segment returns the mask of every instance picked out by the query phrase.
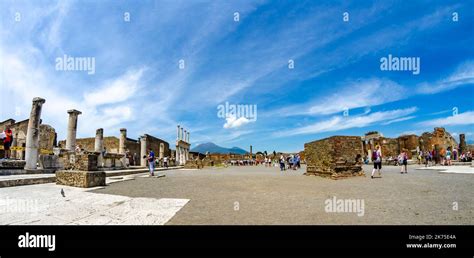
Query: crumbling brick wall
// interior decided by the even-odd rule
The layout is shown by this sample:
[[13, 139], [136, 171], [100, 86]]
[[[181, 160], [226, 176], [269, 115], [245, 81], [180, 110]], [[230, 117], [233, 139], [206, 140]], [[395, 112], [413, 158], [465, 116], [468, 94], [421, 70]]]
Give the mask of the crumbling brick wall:
[[324, 177], [328, 177], [335, 179], [353, 176], [364, 175], [361, 163], [361, 159], [364, 153], [362, 144], [361, 137], [355, 136], [334, 136], [331, 137], [311, 142], [305, 144], [305, 157], [307, 164], [307, 170], [306, 175], [316, 175]]

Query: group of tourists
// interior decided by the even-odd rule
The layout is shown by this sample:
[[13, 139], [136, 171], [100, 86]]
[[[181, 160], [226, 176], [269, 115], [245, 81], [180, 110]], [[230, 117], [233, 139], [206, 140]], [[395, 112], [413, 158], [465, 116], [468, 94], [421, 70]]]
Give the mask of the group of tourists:
[[296, 170], [300, 168], [301, 168], [301, 160], [299, 154], [294, 155], [292, 154], [284, 158], [284, 155], [280, 155], [279, 162], [281, 171], [288, 170]]

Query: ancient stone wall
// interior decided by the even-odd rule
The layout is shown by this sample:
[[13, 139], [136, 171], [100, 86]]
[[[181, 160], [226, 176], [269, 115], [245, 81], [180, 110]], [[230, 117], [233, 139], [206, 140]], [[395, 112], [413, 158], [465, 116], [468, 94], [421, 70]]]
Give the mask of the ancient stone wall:
[[307, 170], [306, 175], [316, 175], [324, 177], [328, 177], [334, 179], [342, 178], [352, 176], [364, 175], [361, 164], [361, 158], [364, 153], [361, 138], [357, 136], [335, 136], [304, 144], [305, 148], [304, 152], [307, 165]]
[[[12, 158], [20, 159], [24, 159], [25, 153], [24, 155], [25, 150], [24, 149], [26, 145], [26, 138], [27, 130], [29, 119], [17, 122], [13, 119], [9, 119], [0, 123], [0, 132], [4, 132], [3, 131], [6, 125], [10, 125], [13, 134], [14, 140], [12, 147], [17, 147], [21, 148], [19, 150], [15, 150], [12, 148]], [[45, 124], [40, 124], [40, 143], [39, 141], [40, 152], [44, 154], [52, 152], [53, 148], [56, 144], [56, 139], [57, 135], [54, 128], [52, 126]], [[0, 150], [0, 156], [3, 157], [3, 150]]]

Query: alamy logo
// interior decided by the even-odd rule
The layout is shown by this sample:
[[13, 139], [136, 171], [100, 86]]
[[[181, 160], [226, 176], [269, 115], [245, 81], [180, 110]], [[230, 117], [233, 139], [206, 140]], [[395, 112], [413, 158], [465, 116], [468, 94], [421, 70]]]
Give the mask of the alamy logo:
[[95, 74], [95, 57], [73, 57], [65, 55], [62, 57], [58, 57], [55, 59], [55, 63], [56, 63], [55, 67], [57, 71], [86, 71], [90, 75]]
[[239, 127], [243, 125], [251, 122], [255, 122], [257, 119], [257, 105], [239, 104], [229, 104], [229, 102], [225, 102], [225, 104], [221, 104], [217, 106], [217, 117], [226, 119], [226, 123], [224, 124], [224, 128], [232, 128]]
[[18, 238], [18, 247], [21, 248], [48, 248], [48, 251], [55, 251], [55, 235], [30, 235], [27, 231], [24, 235], [20, 235]]
[[385, 71], [412, 71], [412, 74], [417, 75], [420, 73], [420, 57], [394, 57], [390, 54], [389, 53], [388, 57], [382, 57], [380, 60], [380, 70]]
[[331, 199], [327, 199], [325, 202], [325, 211], [328, 213], [357, 213], [357, 216], [361, 217], [364, 216], [365, 212], [365, 204], [363, 199], [337, 199], [335, 196]]

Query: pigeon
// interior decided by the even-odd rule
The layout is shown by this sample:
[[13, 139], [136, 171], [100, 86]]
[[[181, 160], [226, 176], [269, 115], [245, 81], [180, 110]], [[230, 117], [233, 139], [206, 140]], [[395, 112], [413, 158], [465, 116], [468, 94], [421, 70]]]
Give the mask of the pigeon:
[[65, 197], [65, 194], [63, 189], [61, 189], [61, 192], [60, 192], [63, 197]]

